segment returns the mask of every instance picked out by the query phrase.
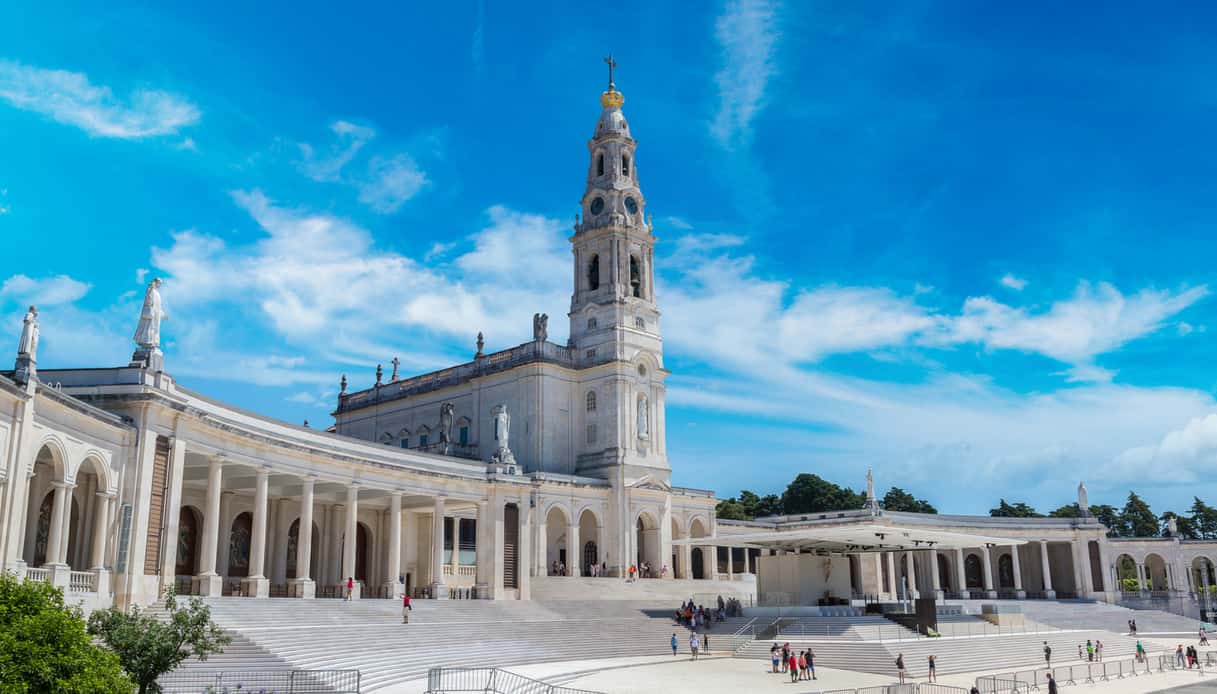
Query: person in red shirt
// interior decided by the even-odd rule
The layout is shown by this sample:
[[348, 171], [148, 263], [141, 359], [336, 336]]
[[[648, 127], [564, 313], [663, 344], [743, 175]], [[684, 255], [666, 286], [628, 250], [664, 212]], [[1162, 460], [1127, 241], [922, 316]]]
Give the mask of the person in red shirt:
[[348, 577], [346, 595], [345, 599], [348, 601], [352, 600], [353, 594], [353, 590], [354, 584], [353, 577]]
[[403, 624], [408, 624], [408, 612], [412, 610], [410, 596], [407, 594], [403, 594], [403, 610], [402, 614], [403, 620]]

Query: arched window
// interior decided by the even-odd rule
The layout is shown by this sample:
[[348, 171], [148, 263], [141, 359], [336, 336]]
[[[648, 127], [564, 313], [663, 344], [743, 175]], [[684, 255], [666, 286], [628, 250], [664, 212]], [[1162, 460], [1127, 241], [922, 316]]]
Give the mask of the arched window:
[[1014, 584], [1013, 563], [1010, 554], [1004, 554], [999, 557], [998, 564], [998, 588], [1013, 588]]
[[637, 256], [630, 255], [630, 282], [632, 289], [632, 295], [635, 297], [641, 297], [641, 275], [640, 264]]
[[630, 174], [629, 170], [630, 166], [630, 160], [628, 155], [622, 155], [622, 175], [628, 177]]
[[595, 316], [587, 319], [587, 329], [590, 330], [595, 329], [598, 325]]
[[966, 558], [964, 563], [965, 571], [965, 579], [968, 588], [979, 588], [983, 586], [983, 571], [980, 558], [974, 554], [969, 554]]
[[594, 290], [598, 289], [599, 283], [599, 268], [600, 264], [598, 255], [593, 255], [590, 261], [588, 269], [588, 284], [589, 290]]
[[597, 156], [597, 176], [604, 176], [604, 157], [602, 153]]
[[588, 391], [586, 398], [586, 411], [591, 412], [596, 411], [596, 395], [594, 391]]

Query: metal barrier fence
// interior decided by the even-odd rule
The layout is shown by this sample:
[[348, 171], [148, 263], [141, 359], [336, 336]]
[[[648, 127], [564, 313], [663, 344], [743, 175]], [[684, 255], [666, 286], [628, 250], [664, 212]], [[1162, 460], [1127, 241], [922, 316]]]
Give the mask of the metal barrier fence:
[[995, 692], [1017, 692], [1046, 690], [1049, 674], [1061, 685], [1091, 684], [1166, 671], [1191, 669], [1203, 674], [1206, 667], [1217, 667], [1217, 652], [1207, 652], [1203, 660], [1198, 659], [1195, 665], [1189, 666], [1185, 658], [1183, 665], [1179, 663], [1177, 656], [1173, 653], [1148, 656], [1141, 660], [1133, 659], [1111, 660], [1018, 671], [977, 678], [976, 686], [984, 694]]
[[895, 683], [894, 684], [873, 686], [861, 688], [853, 688], [816, 691], [812, 694], [968, 694], [968, 689], [964, 688], [934, 683], [907, 683], [903, 684]]
[[601, 693], [552, 685], [497, 668], [432, 668], [428, 673], [428, 687], [425, 694], [443, 694], [459, 692], [476, 692], [502, 694], [601, 694]]
[[276, 694], [360, 694], [360, 670], [280, 670], [275, 671], [193, 672], [168, 673], [157, 680], [163, 694], [199, 694], [205, 692], [245, 691], [256, 692], [262, 690]]

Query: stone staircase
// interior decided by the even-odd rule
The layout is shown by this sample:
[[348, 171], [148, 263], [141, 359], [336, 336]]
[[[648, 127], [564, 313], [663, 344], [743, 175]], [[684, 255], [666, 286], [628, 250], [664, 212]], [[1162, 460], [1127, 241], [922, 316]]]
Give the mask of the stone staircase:
[[[784, 636], [776, 640], [779, 646], [788, 641], [795, 650], [812, 648], [817, 666], [896, 676], [895, 661], [898, 654], [903, 654], [907, 673], [915, 677], [924, 677], [927, 673], [928, 655], [936, 655], [936, 671], [941, 675], [1003, 669], [1012, 670], [1035, 667], [1043, 664], [1043, 643], [1047, 640], [1053, 651], [1053, 665], [1062, 665], [1077, 661], [1077, 647], [1088, 639], [1103, 641], [1105, 659], [1129, 658], [1135, 654], [1135, 639], [1097, 631], [1066, 632], [1059, 631], [1046, 634], [949, 638], [925, 638], [912, 641], [862, 641], [843, 639], [792, 639]], [[739, 656], [768, 660], [772, 641], [754, 641], [739, 652]]]
[[795, 617], [780, 630], [781, 638], [820, 639], [875, 640], [886, 639], [914, 639], [917, 635], [915, 631], [894, 621], [877, 615], [851, 617], [829, 616], [807, 616]]
[[1146, 635], [1157, 633], [1196, 635], [1201, 625], [1199, 621], [1171, 613], [1155, 610], [1134, 610], [1119, 606], [1100, 602], [1065, 600], [1050, 601], [1032, 600], [1019, 601], [983, 600], [979, 601], [947, 601], [951, 604], [963, 605], [970, 612], [980, 612], [980, 604], [993, 604], [1017, 606], [1025, 617], [1036, 622], [1064, 629], [1098, 629], [1120, 634], [1128, 633], [1127, 624], [1130, 619], [1136, 620], [1139, 634]]
[[[670, 653], [669, 642], [674, 631], [686, 651], [687, 632], [675, 626], [669, 616], [675, 607], [668, 603], [612, 601], [549, 602], [525, 601], [415, 601], [409, 625], [401, 624], [400, 603], [388, 600], [333, 601], [329, 600], [303, 601], [287, 599], [207, 598], [215, 621], [281, 661], [279, 667], [306, 669], [359, 669], [362, 673], [362, 690], [369, 691], [425, 676], [429, 668], [444, 665], [512, 666], [529, 663]], [[726, 649], [728, 631], [711, 631], [711, 646]]]
[[735, 597], [750, 605], [756, 593], [756, 581], [689, 580], [683, 579], [640, 579], [633, 582], [624, 581], [618, 578], [542, 576], [536, 576], [531, 578], [531, 594], [533, 601], [563, 601], [586, 600], [590, 595], [601, 601], [661, 601], [671, 605], [673, 609], [683, 601], [693, 598], [697, 602], [708, 607], [714, 602], [712, 598], [720, 595], [726, 598]]

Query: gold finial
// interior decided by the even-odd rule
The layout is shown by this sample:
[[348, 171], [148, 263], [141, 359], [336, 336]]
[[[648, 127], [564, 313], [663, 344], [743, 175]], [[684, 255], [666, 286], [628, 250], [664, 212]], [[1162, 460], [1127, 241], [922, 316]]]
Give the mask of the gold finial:
[[607, 90], [600, 96], [600, 102], [603, 108], [620, 108], [624, 102], [624, 97], [620, 92], [616, 91], [613, 79], [613, 71], [617, 64], [613, 59], [612, 55], [610, 54], [602, 60], [608, 65], [609, 75], [609, 81]]

